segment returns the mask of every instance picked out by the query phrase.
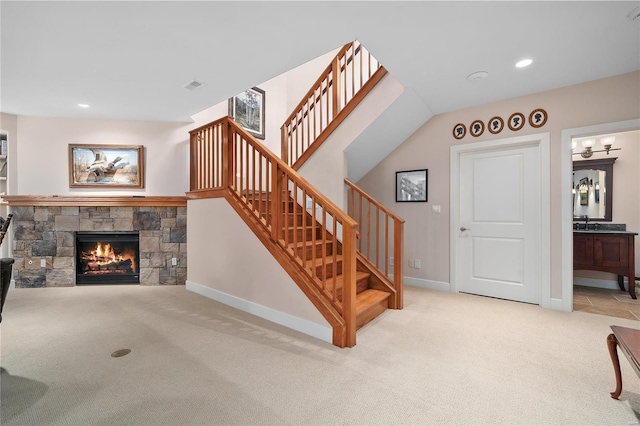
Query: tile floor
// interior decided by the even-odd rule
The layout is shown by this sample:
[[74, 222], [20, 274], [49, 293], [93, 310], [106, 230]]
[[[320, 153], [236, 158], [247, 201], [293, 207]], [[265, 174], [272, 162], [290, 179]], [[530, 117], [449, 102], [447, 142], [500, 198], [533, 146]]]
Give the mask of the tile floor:
[[574, 310], [634, 320], [640, 320], [640, 296], [636, 299], [632, 299], [628, 292], [598, 288], [581, 286], [574, 285]]

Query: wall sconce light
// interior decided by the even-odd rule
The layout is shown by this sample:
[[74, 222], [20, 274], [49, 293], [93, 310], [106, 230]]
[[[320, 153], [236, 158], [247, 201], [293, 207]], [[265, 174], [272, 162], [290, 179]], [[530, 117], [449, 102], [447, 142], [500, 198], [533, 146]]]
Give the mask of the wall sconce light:
[[[615, 142], [615, 136], [608, 136], [600, 138], [600, 142], [604, 149], [602, 150], [593, 150], [596, 140], [591, 138], [582, 140], [581, 143], [584, 149], [580, 152], [574, 152], [573, 155], [580, 155], [584, 158], [590, 158], [594, 153], [599, 152], [606, 152], [607, 155], [609, 155], [610, 151], [621, 150], [621, 148], [611, 148]], [[572, 151], [576, 148], [578, 140], [572, 140]]]

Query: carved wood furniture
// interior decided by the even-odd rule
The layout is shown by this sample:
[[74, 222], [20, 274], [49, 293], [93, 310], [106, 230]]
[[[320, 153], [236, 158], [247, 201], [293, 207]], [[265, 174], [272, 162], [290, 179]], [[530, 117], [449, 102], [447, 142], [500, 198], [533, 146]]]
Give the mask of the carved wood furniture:
[[635, 253], [634, 238], [637, 233], [626, 231], [574, 231], [573, 238], [574, 270], [593, 270], [614, 273], [618, 275], [618, 282], [620, 289], [624, 291], [624, 275], [629, 278], [629, 295], [636, 300], [635, 285]]
[[616, 390], [611, 393], [611, 397], [617, 400], [620, 395], [622, 390], [622, 383], [620, 365], [616, 347], [619, 346], [629, 361], [635, 372], [640, 378], [640, 330], [618, 326], [610, 326], [613, 332], [607, 338], [607, 344], [612, 361], [616, 377]]

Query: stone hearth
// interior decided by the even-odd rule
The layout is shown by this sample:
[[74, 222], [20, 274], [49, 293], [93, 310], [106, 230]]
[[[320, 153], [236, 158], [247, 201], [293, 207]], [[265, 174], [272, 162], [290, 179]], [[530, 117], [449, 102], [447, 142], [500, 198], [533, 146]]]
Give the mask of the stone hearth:
[[[186, 207], [164, 206], [117, 207], [101, 206], [74, 207], [66, 206], [14, 206], [11, 211], [14, 215], [12, 223], [13, 233], [14, 280], [17, 288], [75, 286], [75, 268], [74, 247], [76, 231], [139, 231], [140, 241], [140, 285], [181, 285], [185, 284], [187, 274]], [[171, 258], [177, 258], [177, 265], [172, 267]], [[46, 260], [46, 267], [41, 267], [41, 259]]]

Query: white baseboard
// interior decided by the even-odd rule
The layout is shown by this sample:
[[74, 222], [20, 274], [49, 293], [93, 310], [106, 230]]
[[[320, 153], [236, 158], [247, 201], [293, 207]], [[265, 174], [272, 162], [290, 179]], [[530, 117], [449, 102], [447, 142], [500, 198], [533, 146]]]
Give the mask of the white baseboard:
[[[574, 285], [578, 285], [583, 286], [601, 288], [606, 289], [619, 290], [619, 286], [617, 282], [618, 281], [589, 278], [583, 277], [575, 277], [574, 275], [573, 280]], [[625, 285], [628, 285], [628, 281], [625, 277]]]
[[186, 289], [193, 292], [227, 305], [283, 326], [300, 332], [329, 343], [332, 343], [333, 332], [331, 328], [279, 311], [252, 302], [187, 280], [186, 283]]
[[568, 304], [565, 300], [561, 299], [551, 298], [550, 301], [550, 307], [548, 307], [552, 310], [568, 312], [572, 312], [572, 306], [568, 306]]
[[[450, 284], [446, 282], [442, 282], [422, 279], [404, 276], [403, 280], [403, 284], [415, 287], [425, 288], [427, 289], [439, 291], [450, 292]], [[393, 273], [388, 276], [393, 280]]]

